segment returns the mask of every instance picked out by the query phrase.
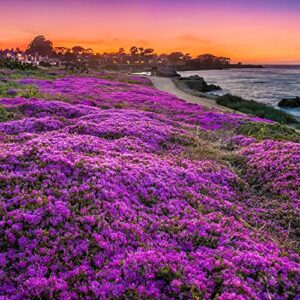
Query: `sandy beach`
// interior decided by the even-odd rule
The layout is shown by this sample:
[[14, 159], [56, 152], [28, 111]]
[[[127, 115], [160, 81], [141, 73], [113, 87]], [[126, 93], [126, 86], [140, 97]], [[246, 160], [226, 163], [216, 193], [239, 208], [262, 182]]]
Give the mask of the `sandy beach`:
[[198, 104], [208, 108], [213, 108], [226, 112], [233, 112], [240, 113], [219, 105], [212, 99], [210, 99], [202, 97], [194, 96], [179, 89], [173, 82], [171, 78], [159, 77], [150, 76], [146, 78], [150, 79], [156, 89], [172, 94], [190, 103]]

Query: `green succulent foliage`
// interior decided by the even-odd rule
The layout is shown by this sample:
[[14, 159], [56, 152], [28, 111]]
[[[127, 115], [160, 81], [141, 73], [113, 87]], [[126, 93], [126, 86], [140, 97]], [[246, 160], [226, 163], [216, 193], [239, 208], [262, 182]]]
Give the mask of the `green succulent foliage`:
[[5, 80], [7, 79], [0, 81], [0, 97], [5, 98], [10, 98], [19, 97], [30, 98], [37, 97], [40, 95], [39, 91], [37, 87], [33, 85], [23, 85], [18, 83], [18, 82], [11, 80]]
[[253, 100], [246, 100], [240, 97], [227, 94], [217, 98], [216, 102], [220, 105], [242, 112], [242, 113], [254, 115], [259, 117], [272, 120], [276, 122], [282, 123], [284, 124], [297, 123], [296, 119], [291, 115], [285, 112], [275, 108], [262, 103], [257, 102]]
[[294, 142], [300, 141], [300, 134], [295, 130], [285, 125], [277, 123], [266, 123], [256, 122], [252, 122], [239, 126], [236, 130], [238, 134], [242, 134], [251, 137], [253, 137], [259, 140], [264, 140], [268, 139], [281, 141], [285, 140], [290, 141], [296, 141]]

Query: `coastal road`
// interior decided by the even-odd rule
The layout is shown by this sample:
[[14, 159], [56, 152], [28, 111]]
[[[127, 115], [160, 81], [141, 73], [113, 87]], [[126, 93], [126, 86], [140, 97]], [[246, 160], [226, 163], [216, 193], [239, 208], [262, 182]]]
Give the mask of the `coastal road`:
[[156, 89], [169, 93], [178, 97], [179, 98], [184, 100], [190, 103], [198, 104], [208, 108], [213, 108], [226, 112], [232, 112], [234, 111], [230, 109], [219, 105], [212, 99], [210, 99], [202, 97], [194, 96], [185, 92], [180, 90], [173, 82], [171, 78], [150, 76], [146, 78], [150, 79]]

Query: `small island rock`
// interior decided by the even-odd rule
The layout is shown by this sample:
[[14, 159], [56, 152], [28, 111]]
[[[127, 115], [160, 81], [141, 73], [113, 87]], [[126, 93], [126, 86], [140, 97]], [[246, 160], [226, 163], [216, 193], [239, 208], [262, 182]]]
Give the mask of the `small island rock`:
[[290, 98], [282, 99], [278, 104], [279, 107], [288, 107], [293, 108], [300, 107], [300, 97], [296, 97], [294, 98]]

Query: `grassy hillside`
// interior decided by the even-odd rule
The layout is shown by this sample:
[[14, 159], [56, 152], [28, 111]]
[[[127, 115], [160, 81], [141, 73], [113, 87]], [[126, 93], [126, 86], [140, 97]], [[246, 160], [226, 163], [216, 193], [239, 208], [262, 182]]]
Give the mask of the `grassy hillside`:
[[[9, 97], [5, 94], [0, 97], [0, 278], [0, 295], [8, 298], [25, 299], [294, 299], [299, 292], [300, 268], [299, 245], [300, 193], [299, 188], [300, 152], [299, 135], [291, 129], [265, 119], [208, 110], [198, 105], [189, 104], [173, 96], [153, 89], [147, 80], [126, 75], [97, 73], [86, 77], [56, 74], [46, 78], [33, 74], [15, 77], [11, 73], [4, 75], [8, 81], [4, 84], [18, 85], [18, 92]], [[29, 86], [36, 87], [35, 95], [26, 98], [19, 94]]]

